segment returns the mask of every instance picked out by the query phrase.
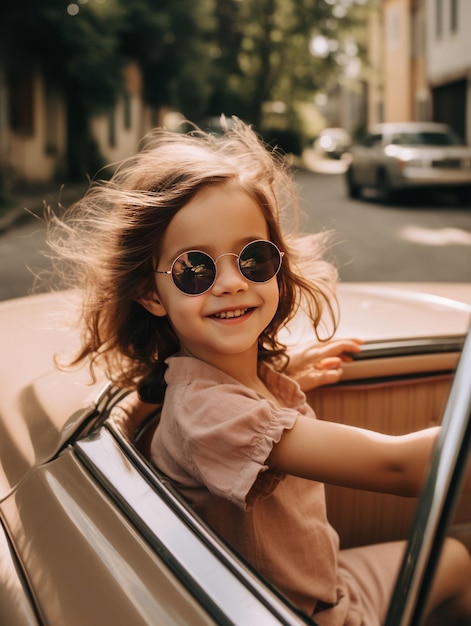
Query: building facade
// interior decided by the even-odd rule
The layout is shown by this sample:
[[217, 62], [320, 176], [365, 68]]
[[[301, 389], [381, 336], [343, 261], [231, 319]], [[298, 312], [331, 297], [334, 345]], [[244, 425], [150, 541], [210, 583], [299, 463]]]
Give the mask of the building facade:
[[429, 98], [425, 68], [426, 59], [424, 6], [422, 0], [380, 0], [371, 10], [369, 22], [369, 40], [368, 53], [369, 77], [368, 120], [370, 124], [386, 121], [397, 122], [416, 119], [425, 120], [430, 118]]
[[[40, 69], [33, 66], [27, 72], [24, 68], [16, 75], [9, 70], [7, 81], [5, 73], [0, 74], [0, 163], [3, 174], [11, 186], [23, 182], [38, 184], [64, 179], [67, 147], [67, 112], [63, 93], [48, 84]], [[160, 117], [143, 103], [141, 71], [136, 63], [129, 63], [124, 69], [124, 90], [114, 109], [104, 114], [95, 116], [91, 121], [91, 126], [93, 138], [105, 163], [114, 163], [134, 153], [144, 135], [153, 127], [161, 123]]]
[[372, 9], [369, 22], [369, 64], [367, 117], [369, 123], [417, 120], [424, 121], [430, 120], [448, 123], [464, 141], [471, 144], [471, 40], [467, 30], [471, 23], [471, 2], [467, 0], [380, 0]]
[[467, 0], [425, 0], [426, 10], [427, 71], [434, 120], [449, 123], [462, 138], [471, 144], [471, 39], [469, 32], [471, 25], [471, 2]]

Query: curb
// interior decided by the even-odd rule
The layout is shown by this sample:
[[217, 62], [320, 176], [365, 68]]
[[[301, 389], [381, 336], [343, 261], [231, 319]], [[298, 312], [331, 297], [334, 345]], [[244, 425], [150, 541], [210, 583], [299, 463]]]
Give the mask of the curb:
[[50, 205], [54, 207], [63, 206], [69, 206], [81, 198], [87, 190], [88, 185], [76, 185], [61, 188], [38, 191], [36, 194], [20, 195], [14, 196], [12, 206], [0, 219], [0, 234], [4, 233], [22, 222], [42, 215], [46, 206]]
[[[41, 214], [44, 204], [34, 206], [30, 205], [28, 206], [29, 203], [25, 202], [17, 205], [6, 212], [6, 214], [0, 218], [0, 234], [3, 234], [21, 223]], [[37, 203], [37, 199], [35, 199], [34, 203]]]
[[22, 209], [16, 208], [8, 211], [4, 216], [0, 218], [0, 233], [3, 233], [11, 228], [16, 224], [20, 222], [23, 216], [24, 210]]

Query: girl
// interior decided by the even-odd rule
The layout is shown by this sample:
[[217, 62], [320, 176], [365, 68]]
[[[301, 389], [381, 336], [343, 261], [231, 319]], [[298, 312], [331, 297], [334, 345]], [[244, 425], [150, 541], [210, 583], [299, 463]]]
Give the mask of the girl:
[[[118, 385], [137, 389], [144, 402], [163, 403], [161, 419], [152, 443], [152, 460], [170, 478], [198, 513], [237, 551], [319, 625], [377, 625], [382, 624], [404, 547], [398, 543], [339, 551], [337, 535], [327, 521], [323, 482], [402, 495], [418, 495], [438, 430], [431, 429], [405, 436], [393, 437], [315, 419], [301, 389], [338, 380], [346, 353], [360, 350], [360, 341], [345, 340], [301, 352], [290, 362], [278, 334], [301, 307], [307, 312], [317, 333], [323, 319], [335, 323], [334, 270], [322, 257], [324, 236], [297, 239], [282, 233], [286, 210], [296, 210], [295, 190], [278, 156], [266, 150], [251, 129], [238, 120], [220, 139], [201, 133], [183, 136], [158, 130], [149, 147], [119, 167], [110, 182], [93, 186], [62, 229], [68, 237], [54, 241], [56, 249], [66, 248], [72, 271], [81, 268], [79, 283], [83, 291], [83, 343], [74, 363], [90, 357], [92, 365], [99, 362]], [[471, 617], [470, 596], [471, 562], [465, 547], [451, 540], [446, 544], [430, 600], [430, 611], [452, 607], [464, 619]]]

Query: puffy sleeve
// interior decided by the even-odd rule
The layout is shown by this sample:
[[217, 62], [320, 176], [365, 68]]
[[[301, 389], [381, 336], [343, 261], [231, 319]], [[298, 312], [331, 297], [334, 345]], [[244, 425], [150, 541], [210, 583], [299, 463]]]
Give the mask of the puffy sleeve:
[[284, 430], [292, 428], [299, 414], [296, 409], [280, 408], [237, 383], [212, 381], [203, 379], [190, 382], [186, 386], [178, 385], [166, 391], [172, 395], [164, 401], [172, 406], [171, 415], [166, 419], [165, 410], [156, 435], [164, 437], [160, 444], [172, 449], [173, 463], [207, 488], [212, 494], [229, 500], [240, 507], [248, 509], [258, 500], [270, 495], [285, 475], [270, 469], [266, 462], [274, 444], [279, 441]]

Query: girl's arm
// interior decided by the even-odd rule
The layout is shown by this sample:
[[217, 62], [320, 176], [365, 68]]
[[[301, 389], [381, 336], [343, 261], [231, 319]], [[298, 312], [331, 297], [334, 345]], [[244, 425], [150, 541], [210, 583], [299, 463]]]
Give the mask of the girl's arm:
[[291, 430], [286, 430], [281, 439], [274, 447], [267, 462], [274, 468], [286, 473], [313, 480], [358, 489], [388, 493], [405, 496], [417, 496], [422, 486], [439, 429], [436, 427], [401, 436], [390, 436], [350, 426], [299, 416]]

